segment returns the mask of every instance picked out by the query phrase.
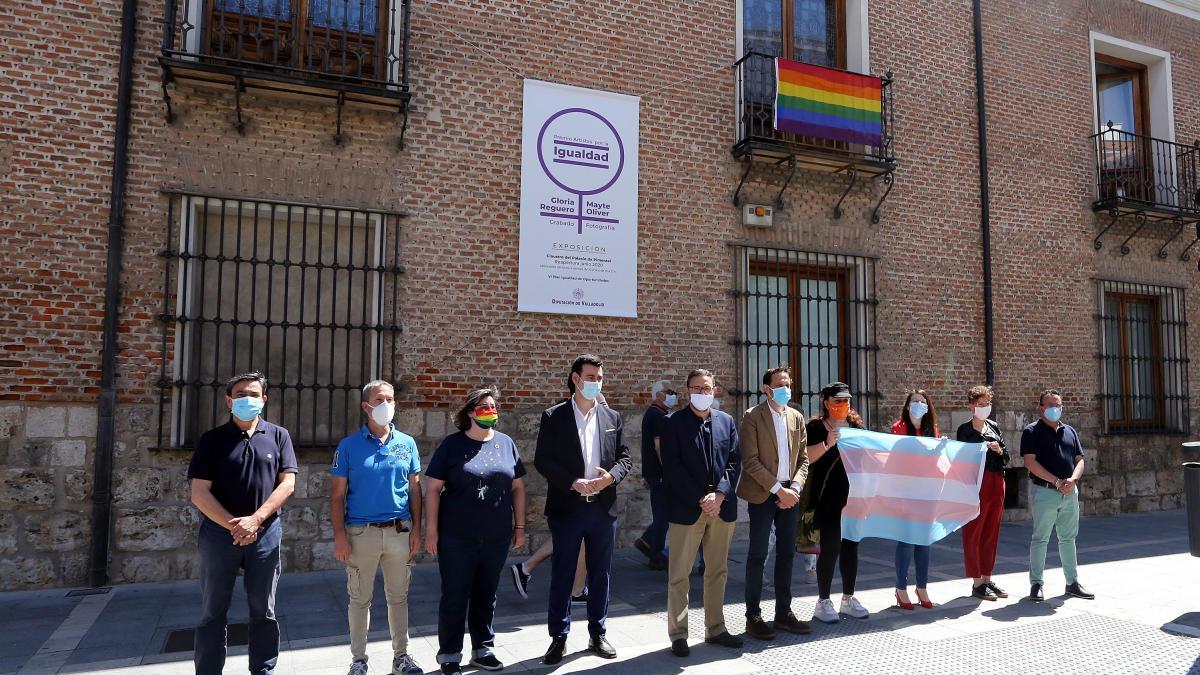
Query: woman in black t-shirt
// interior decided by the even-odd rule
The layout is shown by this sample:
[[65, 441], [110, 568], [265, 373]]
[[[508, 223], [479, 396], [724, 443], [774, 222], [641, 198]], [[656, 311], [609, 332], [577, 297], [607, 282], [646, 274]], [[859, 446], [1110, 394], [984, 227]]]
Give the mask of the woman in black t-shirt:
[[978, 599], [994, 601], [998, 598], [1007, 598], [1008, 594], [990, 580], [995, 563], [1000, 526], [1004, 508], [1005, 494], [1004, 470], [1009, 461], [1006, 445], [998, 424], [989, 419], [992, 409], [992, 391], [990, 387], [981, 385], [970, 388], [968, 395], [968, 404], [972, 411], [972, 420], [958, 427], [956, 438], [959, 442], [985, 443], [987, 450], [984, 473], [979, 494], [980, 504], [979, 515], [963, 527], [962, 537], [966, 575], [973, 579], [972, 595]]
[[[829, 383], [822, 391], [821, 411], [806, 426], [810, 467], [805, 490], [814, 491], [808, 498], [815, 508], [814, 524], [819, 532], [820, 550], [817, 561], [817, 576], [819, 596], [814, 618], [827, 623], [837, 623], [840, 614], [863, 620], [870, 614], [853, 595], [858, 565], [858, 542], [841, 539], [840, 518], [849, 494], [849, 481], [837, 447], [838, 431], [844, 427], [864, 428], [861, 416], [850, 407], [851, 394], [848, 386], [839, 382]], [[835, 565], [839, 566], [843, 585], [843, 593], [839, 609], [835, 610], [830, 596]]]
[[494, 631], [492, 627], [498, 583], [510, 548], [523, 546], [525, 534], [525, 470], [512, 438], [493, 429], [498, 419], [498, 392], [494, 387], [473, 391], [455, 417], [459, 432], [446, 437], [435, 451], [426, 471], [426, 549], [438, 556], [441, 585], [437, 660], [444, 675], [460, 674], [465, 623], [469, 630], [473, 649], [470, 664], [485, 670], [498, 670], [504, 667], [494, 654]]

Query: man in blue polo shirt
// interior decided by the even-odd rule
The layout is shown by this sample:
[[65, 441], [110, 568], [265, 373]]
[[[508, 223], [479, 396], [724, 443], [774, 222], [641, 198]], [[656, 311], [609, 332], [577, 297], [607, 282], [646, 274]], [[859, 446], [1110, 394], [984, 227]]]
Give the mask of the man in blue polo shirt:
[[1076, 543], [1079, 526], [1079, 489], [1077, 484], [1084, 471], [1083, 449], [1076, 430], [1060, 421], [1063, 407], [1062, 397], [1057, 390], [1047, 389], [1039, 397], [1040, 419], [1023, 429], [1020, 451], [1032, 482], [1030, 493], [1034, 524], [1030, 552], [1030, 601], [1043, 602], [1044, 567], [1049, 539], [1053, 530], [1057, 533], [1060, 559], [1066, 581], [1066, 594], [1085, 599], [1094, 599], [1094, 595], [1085, 590], [1078, 581]]
[[331, 468], [331, 512], [335, 543], [334, 557], [346, 564], [349, 605], [348, 613], [352, 662], [348, 675], [366, 675], [368, 668], [366, 646], [371, 601], [377, 568], [382, 566], [393, 652], [392, 675], [418, 675], [423, 671], [408, 654], [408, 615], [407, 598], [410, 579], [409, 561], [420, 549], [419, 525], [421, 521], [420, 458], [414, 438], [396, 429], [392, 423], [395, 411], [394, 389], [387, 381], [375, 380], [363, 386], [360, 405], [367, 421], [360, 430], [341, 441], [335, 453]]
[[248, 643], [249, 671], [256, 675], [273, 675], [279, 652], [279, 631], [274, 612], [274, 595], [280, 573], [281, 526], [277, 513], [293, 491], [298, 466], [288, 431], [259, 417], [266, 402], [267, 378], [260, 372], [251, 372], [235, 376], [226, 383], [225, 404], [231, 412], [231, 421], [203, 434], [198, 441], [187, 474], [191, 482], [191, 501], [205, 516], [198, 534], [203, 618], [195, 631], [194, 664], [197, 675], [221, 675], [225, 661], [227, 616], [239, 567], [244, 573], [244, 585], [249, 610]]

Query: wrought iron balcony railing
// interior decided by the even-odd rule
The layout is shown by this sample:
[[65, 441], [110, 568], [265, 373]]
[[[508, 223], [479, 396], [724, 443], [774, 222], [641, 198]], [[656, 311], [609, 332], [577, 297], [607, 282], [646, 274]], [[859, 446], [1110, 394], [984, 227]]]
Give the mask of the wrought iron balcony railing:
[[775, 126], [776, 77], [774, 56], [757, 52], [749, 52], [734, 64], [736, 81], [738, 126], [733, 154], [738, 157], [755, 156], [770, 158], [793, 158], [806, 168], [835, 171], [851, 168], [870, 174], [890, 173], [894, 168], [896, 161], [893, 143], [894, 119], [894, 106], [891, 74], [880, 78], [880, 114], [881, 140], [877, 146], [820, 139], [778, 130]]
[[1178, 217], [1192, 218], [1200, 217], [1200, 140], [1191, 146], [1120, 130], [1110, 123], [1101, 131], [1091, 136], [1094, 150], [1096, 195], [1095, 210], [1127, 209], [1142, 212], [1151, 217], [1174, 219]]
[[179, 78], [234, 85], [239, 93], [248, 88], [290, 92], [346, 101], [402, 108], [409, 96], [408, 63], [410, 0], [166, 0], [161, 62], [164, 72], [164, 92], [170, 102], [165, 85]]

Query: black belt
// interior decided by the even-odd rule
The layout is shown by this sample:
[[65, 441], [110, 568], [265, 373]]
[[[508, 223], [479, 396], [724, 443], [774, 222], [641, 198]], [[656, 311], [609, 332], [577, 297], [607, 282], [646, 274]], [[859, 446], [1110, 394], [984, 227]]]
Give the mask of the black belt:
[[395, 527], [398, 532], [406, 532], [410, 530], [410, 526], [409, 521], [401, 519], [396, 519], [388, 521], [367, 523], [369, 527], [385, 528], [396, 526]]
[[1031, 475], [1031, 481], [1034, 485], [1038, 485], [1044, 487], [1053, 489], [1057, 489], [1055, 485], [1039, 478]]
[[598, 495], [581, 495], [580, 497], [583, 502], [589, 503], [594, 502], [598, 499]]

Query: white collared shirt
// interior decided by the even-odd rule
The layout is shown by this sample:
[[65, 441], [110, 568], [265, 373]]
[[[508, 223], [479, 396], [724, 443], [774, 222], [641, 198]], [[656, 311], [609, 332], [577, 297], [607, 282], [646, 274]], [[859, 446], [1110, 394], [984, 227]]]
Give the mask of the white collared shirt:
[[[790, 450], [787, 410], [779, 412], [768, 404], [774, 425], [776, 441], [778, 450], [778, 458], [777, 479], [778, 483], [791, 480], [793, 476], [789, 475], [790, 465]], [[772, 492], [777, 491], [777, 486], [773, 486]]]
[[584, 464], [584, 474], [582, 478], [590, 480], [598, 477], [598, 470], [600, 463], [600, 441], [597, 410], [600, 404], [594, 402], [592, 407], [586, 414], [581, 411], [577, 404], [574, 395], [570, 399], [573, 410]]

